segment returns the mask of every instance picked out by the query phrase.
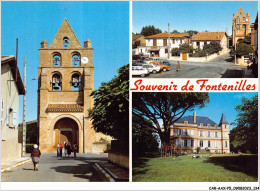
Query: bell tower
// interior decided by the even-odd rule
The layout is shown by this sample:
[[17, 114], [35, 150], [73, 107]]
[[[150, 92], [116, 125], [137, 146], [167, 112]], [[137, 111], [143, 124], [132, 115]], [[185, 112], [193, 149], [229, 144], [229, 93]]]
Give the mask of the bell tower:
[[38, 116], [39, 142], [40, 148], [43, 153], [55, 152], [57, 143], [61, 143], [68, 142], [72, 145], [76, 143], [80, 153], [85, 152], [93, 153], [92, 145], [95, 140], [96, 134], [88, 117], [88, 112], [93, 106], [94, 101], [90, 95], [93, 90], [93, 70], [94, 70], [92, 57], [93, 53], [93, 49], [91, 46], [91, 42], [88, 38], [84, 43], [83, 48], [68, 22], [65, 17], [52, 42], [49, 47], [47, 41], [43, 40], [39, 49], [38, 85]]

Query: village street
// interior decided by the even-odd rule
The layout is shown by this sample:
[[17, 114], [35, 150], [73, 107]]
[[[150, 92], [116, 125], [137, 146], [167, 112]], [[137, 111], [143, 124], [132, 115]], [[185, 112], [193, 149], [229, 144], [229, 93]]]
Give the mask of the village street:
[[236, 65], [232, 62], [230, 62], [230, 58], [229, 53], [225, 55], [221, 56], [211, 61], [202, 63], [203, 62], [196, 62], [180, 61], [181, 65], [181, 69], [179, 73], [176, 70], [177, 65], [177, 61], [171, 61], [170, 70], [170, 71], [153, 74], [152, 73], [148, 76], [145, 77], [148, 78], [241, 78], [243, 74], [243, 70], [246, 69], [246, 66], [242, 66]]
[[94, 163], [106, 163], [107, 159], [107, 154], [78, 154], [75, 160], [71, 155], [69, 159], [68, 157], [57, 158], [56, 153], [50, 154], [43, 154], [40, 158], [39, 171], [34, 171], [32, 162], [29, 162], [21, 166], [14, 168], [9, 171], [2, 173], [1, 176], [2, 182], [97, 182], [104, 181], [101, 176], [98, 172], [94, 167]]

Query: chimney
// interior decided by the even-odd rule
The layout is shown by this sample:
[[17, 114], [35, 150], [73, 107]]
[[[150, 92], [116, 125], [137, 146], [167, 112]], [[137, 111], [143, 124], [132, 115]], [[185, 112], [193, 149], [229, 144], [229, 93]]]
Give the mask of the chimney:
[[194, 109], [193, 120], [194, 118], [194, 123], [196, 123], [196, 111]]

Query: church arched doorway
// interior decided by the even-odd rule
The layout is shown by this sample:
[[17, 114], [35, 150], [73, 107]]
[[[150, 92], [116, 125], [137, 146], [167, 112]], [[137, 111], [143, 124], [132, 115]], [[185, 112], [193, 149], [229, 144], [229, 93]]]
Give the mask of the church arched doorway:
[[56, 144], [60, 143], [64, 144], [64, 142], [69, 143], [72, 145], [75, 143], [78, 145], [79, 145], [79, 135], [78, 131], [79, 129], [77, 124], [73, 119], [65, 117], [60, 119], [55, 123], [54, 130], [54, 134], [55, 144], [53, 145], [58, 145]]

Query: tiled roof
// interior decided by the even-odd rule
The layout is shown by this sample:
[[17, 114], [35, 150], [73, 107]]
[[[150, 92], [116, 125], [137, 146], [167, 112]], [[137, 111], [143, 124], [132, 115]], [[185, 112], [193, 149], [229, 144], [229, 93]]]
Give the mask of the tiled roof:
[[1, 65], [5, 64], [9, 64], [9, 65], [11, 69], [12, 75], [15, 80], [16, 85], [18, 89], [19, 95], [23, 95], [25, 94], [25, 90], [20, 74], [19, 70], [17, 66], [17, 62], [14, 56], [10, 55], [12, 56], [7, 56], [3, 55], [2, 57], [1, 55]]
[[[163, 38], [168, 38], [168, 32], [163, 32], [165, 33], [161, 33], [145, 37], [147, 39]], [[170, 33], [170, 38], [186, 38], [182, 35], [178, 34], [174, 34]]]
[[194, 123], [193, 116], [189, 115], [191, 116], [187, 116], [183, 117], [176, 121], [176, 123], [184, 123], [184, 121], [188, 121], [189, 124], [195, 124], [200, 125], [201, 122], [204, 126], [207, 126], [207, 124], [211, 124], [209, 125], [214, 126], [216, 123], [209, 118], [208, 117], [200, 116], [196, 116], [196, 123]]
[[143, 36], [144, 35], [138, 35], [132, 34], [132, 41], [134, 41]]
[[198, 34], [194, 35], [193, 39], [191, 40], [194, 41], [203, 41], [207, 40], [212, 41], [217, 40], [215, 41], [220, 40], [221, 40], [226, 33], [224, 32], [199, 32]]
[[76, 104], [49, 104], [46, 110], [46, 112], [83, 112], [84, 109], [83, 106]]

